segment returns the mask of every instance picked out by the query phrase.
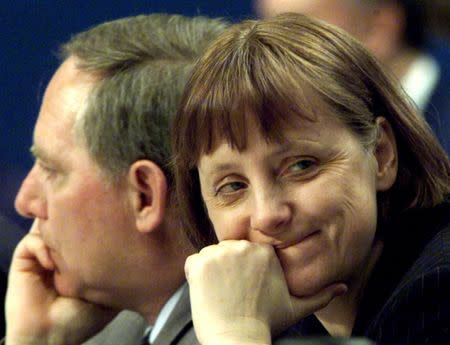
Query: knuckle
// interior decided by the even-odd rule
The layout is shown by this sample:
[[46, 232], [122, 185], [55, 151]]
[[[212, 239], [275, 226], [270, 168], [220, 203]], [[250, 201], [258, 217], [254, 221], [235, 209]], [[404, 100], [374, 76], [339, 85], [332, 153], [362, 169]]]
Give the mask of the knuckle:
[[276, 255], [275, 254], [272, 246], [266, 244], [262, 244], [257, 246], [257, 252], [256, 250], [259, 259], [265, 261], [263, 262], [269, 263], [275, 260], [276, 259]]

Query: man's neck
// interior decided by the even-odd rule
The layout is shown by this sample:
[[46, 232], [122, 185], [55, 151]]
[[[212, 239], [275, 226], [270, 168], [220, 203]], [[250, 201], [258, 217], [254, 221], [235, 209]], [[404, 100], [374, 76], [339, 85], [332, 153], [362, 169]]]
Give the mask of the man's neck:
[[185, 236], [181, 228], [181, 222], [177, 210], [169, 207], [166, 211], [164, 222], [156, 235], [158, 243], [153, 249], [160, 262], [157, 266], [161, 267], [158, 272], [151, 272], [147, 275], [152, 279], [150, 283], [154, 290], [144, 285], [142, 293], [145, 298], [141, 302], [138, 312], [145, 317], [149, 324], [154, 324], [163, 307], [176, 291], [185, 283], [184, 266], [186, 258], [190, 255], [194, 253], [194, 249]]

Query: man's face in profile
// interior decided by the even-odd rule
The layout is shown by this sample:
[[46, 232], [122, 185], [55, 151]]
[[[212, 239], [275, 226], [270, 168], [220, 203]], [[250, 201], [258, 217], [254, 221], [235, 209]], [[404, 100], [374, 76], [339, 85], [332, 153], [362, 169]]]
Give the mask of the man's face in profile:
[[35, 219], [34, 230], [40, 234], [56, 267], [55, 272], [49, 272], [59, 293], [66, 296], [75, 296], [95, 302], [107, 304], [109, 296], [113, 296], [114, 288], [122, 285], [126, 280], [120, 267], [132, 266], [134, 257], [130, 254], [135, 238], [131, 235], [134, 225], [128, 202], [126, 186], [121, 184], [114, 184], [107, 180], [96, 163], [91, 158], [82, 139], [74, 129], [75, 118], [80, 115], [86, 104], [87, 97], [95, 80], [93, 76], [76, 68], [75, 59], [69, 58], [60, 67], [51, 80], [46, 91], [35, 128], [32, 151], [36, 158], [35, 164], [23, 182], [16, 198], [16, 208], [20, 214]]

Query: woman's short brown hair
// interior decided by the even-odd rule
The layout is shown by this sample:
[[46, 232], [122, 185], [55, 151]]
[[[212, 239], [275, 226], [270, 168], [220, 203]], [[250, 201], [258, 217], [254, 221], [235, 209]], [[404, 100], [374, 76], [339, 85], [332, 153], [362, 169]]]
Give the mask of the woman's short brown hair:
[[281, 129], [293, 124], [299, 116], [314, 121], [316, 108], [313, 100], [318, 99], [358, 136], [363, 146], [367, 148], [373, 147], [377, 134], [376, 117], [383, 116], [390, 122], [397, 140], [399, 170], [395, 184], [390, 190], [377, 196], [381, 217], [385, 218], [412, 207], [431, 207], [443, 201], [449, 190], [449, 178], [450, 164], [446, 154], [423, 119], [416, 111], [396, 82], [382, 70], [376, 60], [356, 41], [342, 31], [334, 27], [298, 14], [285, 14], [273, 18], [245, 21], [230, 28], [213, 43], [196, 65], [185, 90], [172, 132], [174, 160], [174, 169], [178, 199], [190, 239], [198, 248], [216, 241], [213, 229], [202, 201], [196, 165], [201, 155], [209, 153], [223, 140], [239, 150], [245, 149], [249, 115], [253, 117], [261, 134], [269, 141], [281, 139]]

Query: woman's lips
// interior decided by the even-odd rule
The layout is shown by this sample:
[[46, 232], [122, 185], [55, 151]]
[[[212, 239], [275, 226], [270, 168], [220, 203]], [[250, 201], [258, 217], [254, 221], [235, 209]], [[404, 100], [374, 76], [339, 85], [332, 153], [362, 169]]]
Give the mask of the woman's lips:
[[309, 232], [290, 241], [287, 241], [276, 245], [273, 247], [277, 250], [283, 249], [296, 245], [300, 244], [309, 240], [320, 233], [320, 230], [315, 230], [311, 232]]

